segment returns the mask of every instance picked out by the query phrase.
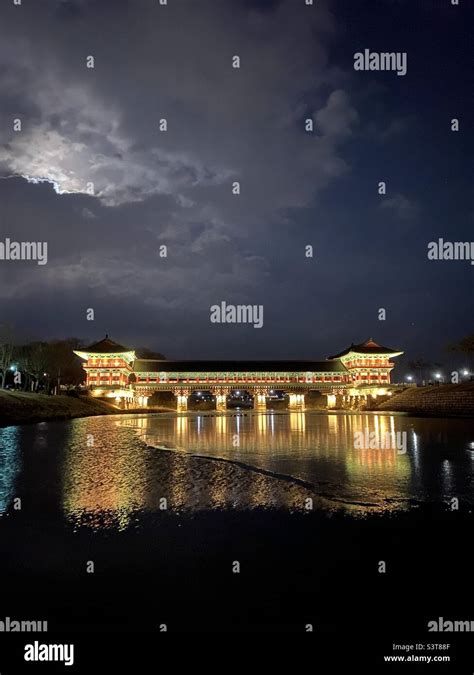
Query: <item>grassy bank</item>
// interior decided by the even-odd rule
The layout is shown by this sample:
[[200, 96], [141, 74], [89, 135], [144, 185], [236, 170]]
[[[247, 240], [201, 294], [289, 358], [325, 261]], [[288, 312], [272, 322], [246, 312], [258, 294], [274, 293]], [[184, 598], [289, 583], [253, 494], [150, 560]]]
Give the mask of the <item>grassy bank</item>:
[[[52, 420], [59, 420], [98, 415], [117, 414], [127, 412], [144, 412], [144, 409], [122, 410], [117, 408], [113, 405], [90, 397], [84, 396], [77, 398], [70, 396], [50, 396], [42, 394], [14, 391], [0, 391], [0, 427], [18, 424]], [[158, 412], [161, 410], [153, 409], [145, 412]]]
[[[51, 420], [62, 420], [88, 416], [144, 412], [173, 412], [175, 408], [165, 406], [122, 410], [109, 403], [90, 397], [54, 396], [25, 392], [0, 390], [0, 427]], [[411, 388], [395, 394], [389, 399], [379, 404], [376, 409], [385, 412], [404, 412], [418, 415], [448, 417], [474, 417], [474, 381], [469, 383]], [[321, 410], [317, 407], [307, 406], [307, 410]], [[286, 411], [282, 405], [281, 412]], [[236, 412], [229, 409], [229, 413]], [[274, 408], [279, 411], [278, 405]]]
[[378, 406], [377, 410], [400, 412], [431, 416], [454, 417], [474, 417], [474, 382], [467, 383], [408, 388], [399, 393], [395, 393], [389, 400], [385, 401]]

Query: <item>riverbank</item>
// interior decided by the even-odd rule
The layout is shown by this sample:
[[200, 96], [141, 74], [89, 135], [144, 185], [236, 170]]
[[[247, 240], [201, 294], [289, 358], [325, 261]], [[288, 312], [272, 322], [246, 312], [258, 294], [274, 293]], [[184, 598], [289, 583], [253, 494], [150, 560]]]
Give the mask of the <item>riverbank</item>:
[[63, 420], [91, 416], [129, 413], [162, 412], [161, 408], [150, 410], [141, 408], [124, 410], [113, 405], [87, 396], [76, 397], [70, 396], [51, 396], [44, 394], [16, 391], [0, 391], [0, 427], [29, 423], [35, 423], [44, 421]]
[[467, 383], [429, 386], [424, 387], [408, 388], [399, 393], [395, 393], [391, 398], [378, 405], [377, 410], [388, 412], [403, 412], [417, 415], [445, 417], [474, 417], [474, 382], [465, 382]]
[[[20, 391], [0, 390], [0, 427], [46, 421], [62, 420], [101, 415], [144, 413], [176, 412], [175, 408], [165, 407], [122, 409], [110, 403], [88, 396], [54, 396]], [[474, 382], [412, 388], [406, 389], [379, 404], [372, 411], [403, 413], [421, 416], [450, 417], [463, 417], [474, 418]], [[236, 410], [228, 409], [227, 414], [253, 413], [253, 409]], [[327, 413], [327, 410], [310, 406], [305, 407], [307, 412]], [[272, 412], [287, 413], [288, 409], [275, 406]], [[356, 412], [340, 410], [332, 413], [349, 414]], [[205, 412], [221, 415], [214, 408]], [[204, 412], [190, 409], [190, 413]]]

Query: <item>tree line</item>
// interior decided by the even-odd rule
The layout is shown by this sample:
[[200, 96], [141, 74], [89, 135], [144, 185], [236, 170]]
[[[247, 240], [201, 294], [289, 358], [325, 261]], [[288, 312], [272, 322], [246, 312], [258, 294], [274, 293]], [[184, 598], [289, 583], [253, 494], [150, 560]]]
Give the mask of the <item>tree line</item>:
[[[472, 372], [474, 349], [474, 334], [465, 336], [456, 342], [446, 345], [445, 352], [452, 354], [464, 355], [466, 360], [470, 376]], [[442, 363], [428, 361], [421, 357], [419, 357], [407, 363], [408, 368], [415, 373], [415, 379], [420, 379], [425, 382], [433, 380], [433, 370], [437, 370], [443, 368]]]
[[80, 347], [82, 341], [77, 338], [70, 338], [62, 340], [40, 341], [34, 341], [22, 344], [15, 343], [12, 329], [8, 326], [0, 326], [0, 386], [3, 390], [8, 386], [25, 391], [34, 391], [45, 390], [49, 392], [59, 389], [59, 385], [64, 385], [69, 388], [77, 387], [84, 379], [84, 372], [82, 368], [81, 361], [72, 351]]
[[[0, 389], [10, 386], [25, 391], [59, 391], [60, 385], [73, 389], [85, 381], [85, 373], [82, 367], [82, 360], [72, 352], [84, 347], [87, 341], [73, 337], [61, 340], [33, 341], [26, 343], [16, 343], [13, 328], [7, 324], [2, 324], [0, 328]], [[165, 359], [163, 355], [145, 348], [137, 351], [138, 358], [146, 358]]]

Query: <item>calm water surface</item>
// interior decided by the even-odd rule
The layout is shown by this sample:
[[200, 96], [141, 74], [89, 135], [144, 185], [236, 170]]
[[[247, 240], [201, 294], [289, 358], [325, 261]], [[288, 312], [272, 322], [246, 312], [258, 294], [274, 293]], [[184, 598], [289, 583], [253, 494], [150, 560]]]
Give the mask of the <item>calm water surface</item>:
[[[282, 476], [296, 478], [317, 491], [338, 499], [358, 502], [363, 501], [379, 505], [386, 500], [448, 500], [452, 495], [471, 502], [474, 495], [474, 420], [448, 420], [413, 418], [398, 415], [289, 413], [214, 417], [202, 415], [170, 419], [140, 418], [125, 422], [138, 430], [146, 443], [156, 447], [170, 447], [199, 456], [222, 458]], [[389, 449], [355, 449], [355, 433], [369, 431], [371, 438], [402, 438], [401, 433], [406, 433], [406, 452]]]
[[[464, 502], [474, 503], [474, 420], [412, 418], [398, 415], [293, 413], [235, 414], [221, 416], [213, 414], [165, 415], [133, 415], [89, 418], [0, 429], [0, 515], [10, 510], [16, 496], [41, 510], [59, 513], [71, 527], [114, 528], [139, 527], [141, 518], [166, 509], [177, 511], [223, 508], [249, 509], [259, 506], [303, 509], [309, 496], [317, 507], [361, 512], [404, 509], [424, 501], [449, 501], [453, 496]], [[367, 429], [379, 437], [400, 432], [406, 432], [406, 454], [392, 449], [355, 449], [354, 434]]]

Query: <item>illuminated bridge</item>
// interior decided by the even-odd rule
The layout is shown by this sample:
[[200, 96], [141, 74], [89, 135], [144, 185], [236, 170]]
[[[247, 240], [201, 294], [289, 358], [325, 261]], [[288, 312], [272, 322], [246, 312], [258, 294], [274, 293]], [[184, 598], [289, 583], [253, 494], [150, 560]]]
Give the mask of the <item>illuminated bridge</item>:
[[119, 404], [126, 407], [133, 405], [146, 406], [149, 397], [158, 391], [171, 391], [177, 397], [177, 411], [186, 411], [189, 397], [193, 391], [210, 391], [215, 397], [217, 410], [226, 410], [228, 394], [237, 389], [248, 391], [254, 397], [254, 407], [259, 410], [265, 409], [267, 397], [271, 390], [285, 391], [289, 396], [289, 407], [293, 409], [304, 409], [305, 393], [316, 390], [327, 397], [327, 408], [336, 407], [338, 396], [341, 407], [350, 407], [351, 402], [365, 400], [370, 396], [383, 395], [390, 384], [390, 373], [395, 365], [390, 359], [404, 352], [381, 346], [371, 339], [356, 345], [352, 345], [340, 353], [321, 361], [186, 361], [143, 359], [137, 358], [134, 350], [118, 344], [106, 336], [103, 340], [74, 352], [85, 361], [83, 365], [86, 375], [86, 383], [92, 394], [99, 397], [112, 398]]

